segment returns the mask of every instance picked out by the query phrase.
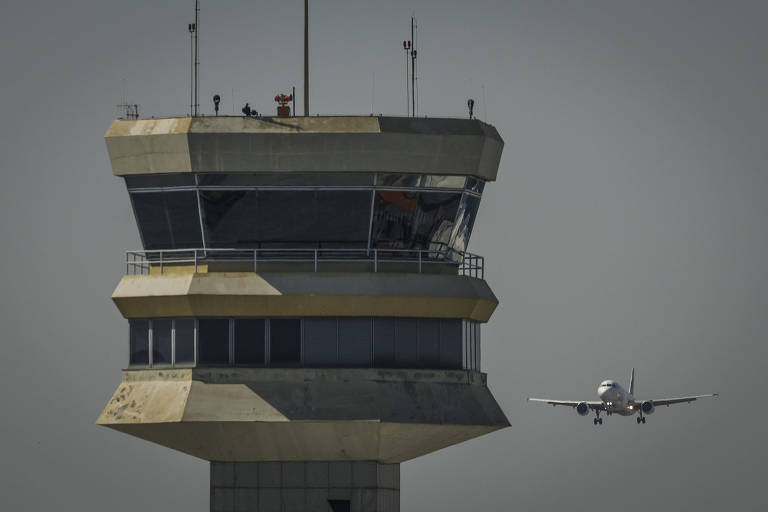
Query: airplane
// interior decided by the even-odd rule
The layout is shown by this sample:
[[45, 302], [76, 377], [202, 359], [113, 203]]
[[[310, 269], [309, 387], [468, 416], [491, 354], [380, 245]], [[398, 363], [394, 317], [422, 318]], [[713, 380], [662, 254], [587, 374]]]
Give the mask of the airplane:
[[718, 397], [718, 393], [710, 394], [648, 400], [636, 400], [634, 396], [635, 390], [635, 371], [633, 367], [630, 379], [629, 390], [626, 390], [614, 380], [605, 380], [598, 386], [597, 391], [600, 401], [565, 401], [536, 398], [527, 398], [528, 401], [545, 403], [555, 406], [561, 405], [573, 407], [580, 416], [585, 416], [589, 414], [590, 410], [594, 411], [596, 416], [592, 423], [596, 425], [604, 423], [599, 413], [604, 411], [607, 415], [616, 414], [624, 416], [639, 415], [636, 419], [638, 424], [645, 424], [647, 415], [653, 414], [657, 406], [670, 405], [681, 403], [690, 403], [698, 399], [708, 397]]

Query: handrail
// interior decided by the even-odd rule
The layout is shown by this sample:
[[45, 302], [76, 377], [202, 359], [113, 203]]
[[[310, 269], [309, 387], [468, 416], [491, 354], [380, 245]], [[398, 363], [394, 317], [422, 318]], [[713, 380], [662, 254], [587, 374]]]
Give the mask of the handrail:
[[314, 272], [318, 272], [322, 262], [360, 262], [373, 263], [373, 272], [379, 272], [383, 263], [414, 263], [418, 273], [423, 273], [425, 265], [434, 265], [438, 264], [455, 266], [459, 275], [484, 279], [484, 257], [475, 254], [451, 249], [388, 249], [383, 248], [363, 249], [337, 248], [257, 248], [247, 249], [233, 248], [199, 249], [184, 249], [142, 250], [126, 251], [126, 275], [149, 274], [151, 266], [157, 266], [161, 275], [169, 265], [182, 264], [192, 265], [196, 273], [201, 264], [218, 261], [233, 262], [249, 262], [252, 266], [253, 272], [258, 272], [259, 263], [270, 262], [299, 262], [312, 263]]

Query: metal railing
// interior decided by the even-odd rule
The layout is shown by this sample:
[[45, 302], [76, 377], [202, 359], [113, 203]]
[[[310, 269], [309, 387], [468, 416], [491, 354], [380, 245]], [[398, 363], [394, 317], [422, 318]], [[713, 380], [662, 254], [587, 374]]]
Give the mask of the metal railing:
[[126, 251], [126, 274], [133, 275], [148, 274], [153, 266], [162, 274], [167, 266], [194, 266], [194, 272], [198, 272], [198, 266], [215, 262], [238, 263], [247, 263], [253, 272], [258, 272], [260, 264], [270, 262], [293, 263], [312, 263], [314, 273], [318, 271], [322, 263], [368, 263], [373, 265], [373, 272], [379, 272], [385, 264], [402, 263], [410, 264], [421, 274], [428, 265], [447, 265], [455, 267], [459, 275], [484, 279], [484, 257], [475, 254], [447, 249], [433, 250], [384, 249], [305, 248], [208, 249], [179, 249]]

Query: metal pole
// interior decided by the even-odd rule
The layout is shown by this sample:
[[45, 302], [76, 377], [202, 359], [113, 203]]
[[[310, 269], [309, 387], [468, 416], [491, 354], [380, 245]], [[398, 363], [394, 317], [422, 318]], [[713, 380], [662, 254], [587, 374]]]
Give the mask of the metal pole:
[[308, 0], [305, 0], [304, 5], [305, 9], [304, 26], [304, 116], [309, 116], [309, 69], [308, 54], [309, 50], [308, 39]]
[[256, 249], [254, 249], [253, 264], [254, 262], [254, 273], [256, 273], [258, 268], [258, 262], [257, 258], [258, 250]]
[[422, 252], [420, 249], [418, 252], [418, 272], [421, 273], [422, 271]]
[[194, 249], [194, 273], [197, 273], [198, 269], [197, 258], [197, 249]]
[[194, 79], [195, 85], [195, 95], [194, 116], [198, 116], [199, 102], [199, 10], [200, 12], [199, 4], [199, 0], [196, 0], [195, 5], [195, 33], [194, 37], [195, 41], [195, 75]]
[[160, 274], [163, 274], [163, 251], [160, 251]]
[[318, 270], [318, 253], [317, 249], [314, 249], [314, 272], [316, 273]]
[[377, 256], [378, 252], [376, 248], [374, 250], [374, 271], [376, 274], [377, 270], [377, 266], [378, 260]]
[[412, 43], [411, 52], [411, 96], [412, 106], [411, 113], [414, 118], [416, 114], [415, 105], [415, 68], [416, 42], [414, 38], [414, 17], [412, 17], [411, 22], [411, 45]]

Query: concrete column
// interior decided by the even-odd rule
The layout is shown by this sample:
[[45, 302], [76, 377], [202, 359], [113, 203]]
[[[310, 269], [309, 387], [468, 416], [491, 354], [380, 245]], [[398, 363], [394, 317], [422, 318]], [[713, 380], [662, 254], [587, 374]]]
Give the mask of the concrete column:
[[352, 462], [211, 462], [210, 493], [211, 512], [333, 512], [330, 499], [342, 510], [353, 512], [399, 512], [399, 499], [400, 477], [399, 464], [381, 464], [374, 461], [356, 461]]

